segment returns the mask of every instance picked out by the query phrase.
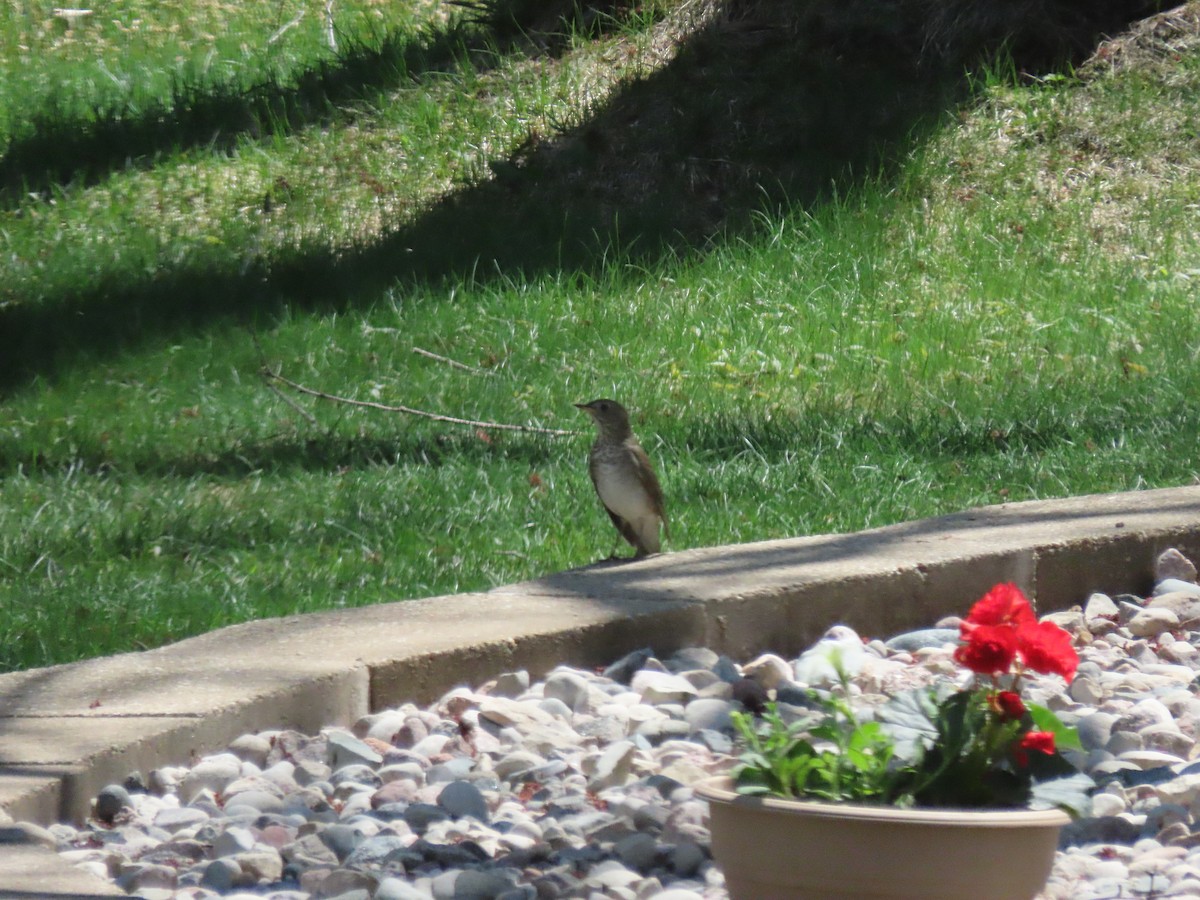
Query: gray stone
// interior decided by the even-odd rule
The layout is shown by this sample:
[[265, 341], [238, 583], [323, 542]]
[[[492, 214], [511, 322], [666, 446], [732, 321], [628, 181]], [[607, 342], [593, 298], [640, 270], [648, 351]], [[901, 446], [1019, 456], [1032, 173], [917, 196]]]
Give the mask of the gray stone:
[[150, 889], [158, 888], [171, 889], [177, 887], [178, 877], [177, 871], [169, 866], [154, 864], [134, 863], [122, 868], [116, 880], [117, 885], [128, 893], [135, 893]]
[[1121, 625], [1127, 625], [1129, 621], [1141, 612], [1145, 607], [1140, 603], [1134, 603], [1127, 600], [1120, 600], [1118, 603], [1118, 612], [1119, 620]]
[[322, 762], [313, 760], [301, 760], [294, 765], [293, 776], [298, 784], [302, 786], [310, 785], [316, 782], [325, 781], [330, 777], [332, 770], [328, 765]]
[[529, 690], [530, 678], [528, 671], [522, 669], [515, 672], [504, 673], [497, 677], [491, 693], [496, 696], [511, 698], [517, 698]]
[[1119, 730], [1112, 733], [1104, 748], [1115, 757], [1134, 750], [1141, 750], [1144, 745], [1142, 737], [1138, 732], [1126, 730]]
[[621, 684], [629, 685], [634, 674], [643, 668], [649, 660], [653, 658], [654, 654], [652, 648], [644, 648], [630, 653], [608, 666], [603, 672], [603, 676]]
[[893, 652], [914, 652], [918, 650], [930, 648], [939, 648], [949, 644], [957, 644], [960, 636], [959, 629], [955, 628], [933, 628], [917, 630], [896, 635], [885, 642], [886, 648]]
[[714, 672], [706, 669], [684, 670], [677, 673], [698, 690], [698, 696], [706, 696], [706, 692], [729, 692], [731, 687]]
[[257, 734], [243, 734], [230, 743], [228, 751], [245, 762], [249, 762], [260, 768], [265, 768], [272, 745], [269, 740]]
[[283, 807], [281, 792], [272, 792], [264, 790], [245, 790], [231, 795], [226, 798], [226, 809], [235, 805], [247, 806], [260, 813], [278, 813], [282, 811]]
[[513, 888], [517, 881], [517, 874], [509, 870], [500, 869], [484, 870], [466, 869], [459, 874], [454, 883], [454, 900], [493, 900]]
[[131, 802], [130, 794], [122, 785], [110, 784], [100, 790], [95, 800], [94, 807], [94, 814], [97, 819], [110, 824], [122, 809], [129, 806]]
[[676, 651], [665, 663], [669, 670], [676, 673], [681, 673], [688, 670], [702, 669], [713, 670], [718, 663], [720, 658], [717, 653], [706, 647], [691, 647]]
[[1156, 582], [1160, 583], [1168, 580], [1174, 580], [1189, 583], [1195, 583], [1197, 579], [1197, 570], [1193, 562], [1189, 559], [1176, 548], [1171, 548], [1162, 552], [1155, 561], [1154, 577]]
[[252, 849], [257, 841], [254, 835], [247, 827], [229, 826], [213, 842], [213, 854], [217, 857], [233, 856]]
[[616, 842], [613, 849], [616, 855], [626, 866], [646, 873], [655, 863], [658, 851], [658, 844], [653, 835], [645, 833], [634, 833]]
[[388, 856], [398, 850], [402, 850], [407, 847], [408, 841], [398, 835], [385, 833], [365, 838], [359, 843], [345, 860], [344, 865], [349, 868], [366, 870], [375, 869], [381, 869]]
[[316, 895], [323, 900], [338, 897], [352, 891], [366, 890], [368, 895], [373, 894], [379, 883], [379, 878], [372, 874], [343, 868], [335, 870], [328, 875], [321, 883]]
[[705, 729], [697, 732], [693, 736], [696, 740], [716, 754], [732, 755], [734, 748], [732, 737], [725, 733]]
[[230, 858], [219, 858], [205, 864], [199, 886], [222, 893], [229, 891], [237, 885], [242, 874], [241, 868], [237, 861]]
[[336, 770], [330, 775], [329, 782], [335, 787], [350, 783], [375, 788], [382, 786], [382, 780], [373, 768], [364, 764], [349, 764]]
[[354, 765], [377, 766], [383, 762], [383, 757], [368, 745], [351, 734], [338, 730], [332, 730], [326, 733], [326, 738], [328, 751], [327, 762], [335, 770]]
[[1113, 727], [1117, 717], [1109, 713], [1103, 712], [1096, 712], [1081, 718], [1076, 726], [1080, 741], [1085, 750], [1093, 750], [1105, 747], [1112, 735]]
[[1115, 844], [1131, 844], [1141, 836], [1141, 825], [1120, 816], [1113, 817], [1078, 819], [1064, 826], [1060, 835], [1059, 848], [1100, 843]]
[[423, 834], [428, 827], [435, 822], [448, 820], [452, 816], [444, 809], [437, 805], [425, 803], [414, 803], [409, 806], [404, 815], [404, 820], [417, 834]]
[[590, 690], [588, 681], [576, 672], [569, 670], [560, 669], [552, 673], [546, 678], [543, 688], [543, 696], [548, 699], [557, 699], [573, 712], [587, 711], [589, 707]]
[[[9, 824], [0, 824], [0, 845], [11, 844], [36, 844], [51, 849], [56, 849], [58, 845], [58, 839], [52, 831], [30, 822], [20, 822]], [[6, 820], [0, 817], [0, 823]]]
[[[288, 863], [297, 865], [300, 869], [319, 868], [332, 868], [339, 864], [339, 858], [336, 851], [326, 841], [321, 833], [313, 833], [302, 836], [282, 849], [281, 854]], [[345, 855], [352, 851], [353, 844]]]
[[1092, 706], [1099, 704], [1104, 699], [1104, 690], [1097, 680], [1087, 677], [1081, 677], [1077, 675], [1068, 688], [1069, 696], [1078, 702]]
[[670, 852], [670, 866], [675, 875], [681, 878], [692, 878], [697, 874], [708, 858], [704, 848], [696, 842], [685, 840], [675, 845]]
[[690, 732], [694, 733], [704, 730], [710, 730], [720, 732], [733, 730], [731, 714], [741, 706], [731, 701], [715, 699], [695, 699], [685, 707], [684, 715]]
[[[538, 702], [538, 708], [558, 719], [569, 722], [574, 718], [573, 710], [565, 703], [556, 697], [545, 698]], [[587, 705], [585, 700], [585, 710]]]
[[320, 839], [336, 856], [340, 864], [344, 862], [364, 840], [362, 832], [350, 825], [334, 824], [321, 829], [318, 833]]
[[655, 746], [669, 740], [683, 739], [691, 735], [691, 728], [686, 721], [680, 719], [658, 718], [643, 722], [635, 729], [634, 736], [645, 740], [648, 745]]
[[489, 820], [489, 812], [487, 802], [479, 788], [467, 781], [460, 780], [448, 783], [438, 796], [437, 804], [454, 818], [472, 817], [486, 824]]

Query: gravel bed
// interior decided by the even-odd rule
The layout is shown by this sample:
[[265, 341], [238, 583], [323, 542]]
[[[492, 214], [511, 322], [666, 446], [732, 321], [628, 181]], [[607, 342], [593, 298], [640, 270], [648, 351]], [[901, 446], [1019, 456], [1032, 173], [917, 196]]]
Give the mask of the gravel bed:
[[[660, 659], [649, 649], [632, 653], [599, 673], [561, 666], [537, 684], [521, 671], [503, 673], [476, 688], [456, 687], [426, 709], [410, 703], [361, 718], [351, 729], [329, 728], [314, 736], [279, 730], [248, 734], [188, 767], [164, 767], [103, 789], [86, 826], [24, 827], [72, 861], [149, 900], [244, 898], [372, 900], [591, 898], [726, 899], [722, 874], [710, 858], [707, 803], [694, 797], [690, 785], [728, 767], [734, 752], [729, 715], [750, 699], [798, 700], [800, 686], [827, 687], [832, 677], [826, 649], [836, 643], [854, 671], [855, 704], [867, 711], [888, 693], [967, 675], [951, 659], [958, 619], [946, 619], [923, 631], [868, 641], [841, 625], [794, 661], [767, 654], [740, 665], [705, 648], [686, 649]], [[1051, 675], [1030, 679], [1027, 694], [1078, 727], [1085, 750], [1073, 759], [1099, 782], [1091, 815], [1068, 826], [1043, 900], [1096, 900], [1121, 897], [1200, 897], [1200, 693], [1200, 592], [1193, 564], [1172, 549], [1157, 559], [1155, 588], [1150, 598], [1094, 594], [1069, 611], [1046, 616], [1076, 636], [1082, 664], [1068, 691]]]

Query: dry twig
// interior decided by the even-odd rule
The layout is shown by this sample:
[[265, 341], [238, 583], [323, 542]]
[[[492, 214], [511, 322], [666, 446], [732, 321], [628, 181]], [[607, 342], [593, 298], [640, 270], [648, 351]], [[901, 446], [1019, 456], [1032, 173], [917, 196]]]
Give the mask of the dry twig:
[[494, 376], [495, 373], [487, 370], [465, 364], [444, 356], [432, 352], [419, 347], [413, 346], [411, 349], [413, 353], [424, 357], [470, 373], [490, 377]]
[[347, 398], [310, 388], [292, 381], [264, 365], [260, 370], [262, 376], [268, 383], [277, 382], [299, 393], [340, 404], [389, 412], [405, 414], [451, 424], [477, 428], [539, 434], [554, 436], [573, 436], [579, 434], [577, 431], [545, 428], [536, 426], [493, 422], [460, 418], [421, 410], [402, 405], [392, 405], [371, 401], [364, 401]]

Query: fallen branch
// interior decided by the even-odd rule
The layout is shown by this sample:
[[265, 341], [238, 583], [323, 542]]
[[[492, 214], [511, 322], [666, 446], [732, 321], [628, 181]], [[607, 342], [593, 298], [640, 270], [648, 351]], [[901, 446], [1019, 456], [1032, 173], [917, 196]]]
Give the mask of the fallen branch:
[[490, 371], [471, 366], [432, 352], [419, 347], [413, 346], [411, 349], [413, 353], [444, 364], [454, 368], [469, 372], [473, 374], [491, 377], [495, 374]]
[[477, 428], [549, 435], [554, 436], [574, 436], [580, 433], [576, 431], [544, 428], [536, 426], [502, 423], [467, 419], [429, 412], [402, 405], [392, 405], [371, 401], [364, 401], [347, 398], [310, 388], [292, 381], [264, 365], [260, 370], [262, 377], [269, 382], [277, 382], [299, 393], [340, 404], [414, 416], [451, 424]]
[[296, 400], [284, 393], [275, 385], [268, 381], [267, 388], [281, 400], [290, 406], [310, 424], [316, 427], [320, 426], [317, 419], [306, 409], [299, 404]]

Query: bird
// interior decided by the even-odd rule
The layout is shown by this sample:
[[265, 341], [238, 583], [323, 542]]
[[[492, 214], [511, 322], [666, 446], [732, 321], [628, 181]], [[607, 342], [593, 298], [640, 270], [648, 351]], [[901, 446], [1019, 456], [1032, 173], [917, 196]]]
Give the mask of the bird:
[[598, 429], [598, 435], [589, 452], [589, 471], [596, 492], [620, 535], [635, 548], [634, 559], [661, 552], [660, 528], [669, 534], [662, 489], [649, 458], [633, 434], [627, 410], [619, 403], [610, 399], [599, 399], [574, 405], [590, 415]]

